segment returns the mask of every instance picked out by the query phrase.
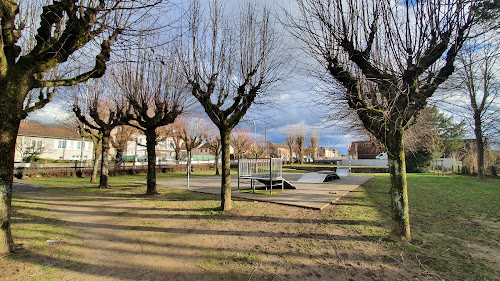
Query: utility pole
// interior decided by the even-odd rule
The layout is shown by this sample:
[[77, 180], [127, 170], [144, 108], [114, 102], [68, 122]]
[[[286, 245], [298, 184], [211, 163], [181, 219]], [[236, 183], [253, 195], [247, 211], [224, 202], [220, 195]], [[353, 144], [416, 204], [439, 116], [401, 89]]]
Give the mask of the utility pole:
[[267, 129], [265, 129], [265, 138], [266, 152], [268, 157], [271, 158], [269, 153], [269, 149], [267, 139]]

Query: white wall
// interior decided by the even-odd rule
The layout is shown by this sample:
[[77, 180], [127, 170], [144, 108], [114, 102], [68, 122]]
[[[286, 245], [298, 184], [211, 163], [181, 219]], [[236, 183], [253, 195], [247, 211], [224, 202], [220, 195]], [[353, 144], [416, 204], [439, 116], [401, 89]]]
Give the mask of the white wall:
[[[30, 149], [34, 141], [36, 144], [35, 150], [39, 151], [38, 157], [42, 158], [58, 160], [80, 160], [82, 150], [78, 147], [81, 140], [74, 139], [54, 138], [30, 136], [18, 136], [16, 145], [15, 162], [21, 162], [23, 157], [26, 157], [32, 149]], [[84, 160], [93, 160], [93, 143], [89, 140], [84, 140], [83, 157]], [[66, 142], [65, 148], [59, 147], [59, 143]], [[41, 141], [41, 149], [39, 145]]]
[[[355, 159], [351, 160], [351, 166], [375, 166], [382, 167], [380, 166], [387, 167], [388, 165], [388, 160], [378, 159], [360, 159], [354, 160]], [[343, 165], [348, 166], [349, 164], [349, 160], [345, 159], [342, 159], [342, 161], [341, 165]]]

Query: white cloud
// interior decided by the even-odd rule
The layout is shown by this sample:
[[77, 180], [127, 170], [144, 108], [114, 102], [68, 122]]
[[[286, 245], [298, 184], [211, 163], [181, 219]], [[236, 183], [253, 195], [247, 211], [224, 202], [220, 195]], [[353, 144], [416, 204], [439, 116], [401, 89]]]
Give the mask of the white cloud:
[[61, 124], [72, 118], [73, 114], [71, 110], [67, 104], [62, 102], [51, 102], [41, 109], [37, 110], [33, 112], [28, 115], [28, 121], [36, 121], [44, 124], [51, 125], [56, 125]]

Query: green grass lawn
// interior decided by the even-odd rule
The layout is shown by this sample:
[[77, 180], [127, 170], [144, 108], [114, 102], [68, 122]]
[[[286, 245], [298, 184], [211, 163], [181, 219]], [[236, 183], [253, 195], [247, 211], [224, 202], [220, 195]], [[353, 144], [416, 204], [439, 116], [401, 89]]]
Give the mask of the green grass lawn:
[[[425, 267], [436, 273], [442, 278], [453, 280], [491, 280], [499, 277], [492, 278], [495, 269], [500, 268], [500, 179], [489, 179], [481, 182], [472, 177], [456, 175], [441, 176], [426, 174], [408, 174], [408, 182], [411, 228], [413, 240], [410, 244], [401, 245], [401, 249], [407, 257], [413, 257]], [[382, 218], [390, 218], [390, 204], [388, 192], [389, 176], [376, 174], [374, 179], [365, 184], [366, 196], [363, 201], [376, 205]]]
[[[345, 229], [349, 235], [359, 235], [375, 245], [382, 245], [396, 254], [389, 257], [400, 262], [402, 268], [409, 263], [421, 269], [423, 275], [428, 279], [463, 280], [499, 280], [500, 270], [500, 179], [490, 179], [480, 182], [472, 177], [453, 175], [408, 174], [408, 182], [411, 228], [413, 239], [411, 243], [394, 241], [388, 238], [391, 222], [390, 217], [389, 174], [374, 174], [374, 178], [332, 207], [320, 212], [308, 212], [308, 220], [325, 222], [292, 230], [296, 231], [317, 232], [317, 228], [326, 233], [334, 233], [339, 228]], [[233, 211], [228, 214], [219, 212], [215, 208], [219, 205], [217, 197], [181, 190], [159, 187], [160, 196], [152, 197], [136, 196], [145, 193], [145, 185], [129, 183], [136, 181], [145, 181], [145, 175], [132, 175], [130, 176], [110, 177], [110, 189], [99, 190], [96, 183], [89, 183], [89, 178], [44, 178], [26, 179], [31, 183], [45, 186], [48, 192], [64, 193], [73, 196], [81, 194], [88, 196], [129, 196], [142, 204], [169, 204], [174, 201], [183, 205], [187, 210], [191, 206], [202, 206], [202, 216], [213, 218], [213, 223], [230, 223], [222, 219], [230, 218], [235, 214], [247, 212], [252, 209], [252, 215], [259, 216], [260, 208], [252, 202], [235, 201]], [[51, 225], [31, 220], [24, 224], [20, 224], [21, 217], [14, 220], [17, 242], [29, 243], [38, 235], [45, 235], [42, 240], [50, 237], [47, 233], [57, 232], [62, 236], [71, 234], [58, 224]], [[13, 200], [14, 211], [19, 212], [27, 207], [27, 218], [44, 217], [50, 223], [50, 212], [27, 200]], [[184, 173], [159, 174], [158, 179], [185, 177]], [[192, 173], [194, 177], [200, 176], [213, 175], [213, 171]], [[265, 213], [266, 217], [278, 216], [281, 214]], [[353, 243], [353, 251], [358, 251], [357, 246]], [[279, 210], [292, 207], [275, 207]]]

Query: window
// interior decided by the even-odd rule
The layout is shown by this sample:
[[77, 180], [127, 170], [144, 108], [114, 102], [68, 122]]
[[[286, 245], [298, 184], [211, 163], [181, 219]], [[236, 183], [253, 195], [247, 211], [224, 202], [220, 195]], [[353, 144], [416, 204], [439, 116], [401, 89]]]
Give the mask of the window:
[[31, 140], [31, 144], [30, 148], [33, 150], [41, 150], [42, 148], [42, 141], [40, 140]]
[[[84, 149], [85, 149], [85, 143], [81, 141], [78, 141], [77, 144], [77, 150]], [[83, 143], [83, 147], [82, 149], [82, 145]]]
[[58, 142], [58, 146], [56, 147], [61, 148], [63, 149], [66, 148], [66, 140], [59, 140]]

